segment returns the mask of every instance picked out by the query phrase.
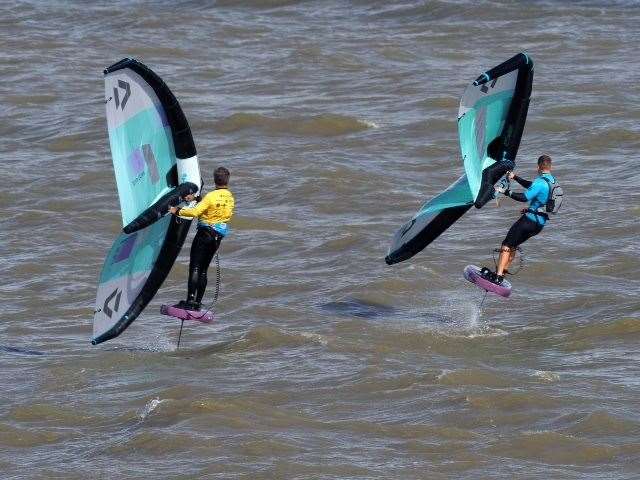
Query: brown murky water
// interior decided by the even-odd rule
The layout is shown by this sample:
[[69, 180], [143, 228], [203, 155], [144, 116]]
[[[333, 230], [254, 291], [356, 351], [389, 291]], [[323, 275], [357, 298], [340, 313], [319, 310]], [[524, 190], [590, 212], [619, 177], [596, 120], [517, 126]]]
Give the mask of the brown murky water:
[[[639, 198], [640, 102], [640, 6], [630, 2], [487, 2], [477, 6], [458, 1], [338, 2], [289, 1], [116, 3], [4, 2], [0, 24], [0, 149], [6, 174], [1, 190], [0, 273], [0, 477], [43, 478], [459, 479], [630, 479], [640, 477], [640, 354]], [[186, 327], [180, 351], [175, 351], [177, 324], [159, 315], [159, 305], [184, 296], [188, 257], [186, 248], [156, 299], [123, 336], [94, 348], [89, 343], [96, 283], [105, 254], [121, 226], [104, 116], [102, 68], [126, 56], [135, 56], [159, 73], [179, 98], [191, 124], [206, 181], [218, 164], [230, 167], [238, 212], [221, 250], [223, 282], [216, 326]], [[382, 261], [393, 231], [461, 172], [455, 121], [459, 96], [475, 75], [520, 51], [527, 51], [536, 62], [533, 98], [518, 160], [520, 174], [531, 177], [538, 154], [550, 153], [567, 196], [561, 215], [525, 247], [526, 267], [514, 280], [514, 295], [507, 302], [489, 298], [479, 312], [481, 293], [461, 278], [465, 264], [486, 262], [518, 213], [514, 203], [472, 211], [418, 257], [388, 268]]]

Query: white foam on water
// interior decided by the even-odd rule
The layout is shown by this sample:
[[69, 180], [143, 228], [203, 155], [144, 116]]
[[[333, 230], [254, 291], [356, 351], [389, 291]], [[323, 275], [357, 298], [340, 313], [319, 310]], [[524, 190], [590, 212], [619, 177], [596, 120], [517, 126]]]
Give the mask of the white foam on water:
[[548, 382], [555, 382], [560, 380], [560, 375], [556, 373], [548, 371], [537, 370], [533, 372], [532, 376], [536, 377]]
[[[179, 333], [180, 325], [178, 322], [175, 331], [171, 330], [169, 334], [160, 334], [155, 337], [152, 343], [147, 346], [151, 351], [158, 352], [172, 352], [176, 351], [177, 347], [178, 331]], [[183, 337], [185, 332], [183, 331]]]
[[143, 409], [139, 414], [139, 416], [141, 420], [145, 420], [160, 404], [167, 401], [165, 398], [165, 400], [161, 400], [157, 397], [147, 402], [147, 403]]
[[315, 342], [323, 346], [327, 346], [328, 342], [327, 338], [322, 335], [314, 333], [306, 332], [299, 332], [298, 334]]
[[489, 325], [483, 315], [484, 306], [480, 308], [483, 298], [471, 295], [463, 298], [455, 298], [448, 296], [439, 306], [432, 308], [430, 313], [441, 322], [431, 322], [430, 327], [436, 326], [436, 330], [448, 336], [460, 336], [468, 338], [491, 337], [508, 335], [510, 333], [498, 327]]

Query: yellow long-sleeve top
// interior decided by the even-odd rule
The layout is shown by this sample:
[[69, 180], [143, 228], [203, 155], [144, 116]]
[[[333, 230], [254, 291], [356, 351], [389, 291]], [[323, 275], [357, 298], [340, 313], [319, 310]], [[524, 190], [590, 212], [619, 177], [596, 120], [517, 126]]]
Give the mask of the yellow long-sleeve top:
[[194, 207], [190, 208], [180, 208], [178, 215], [185, 217], [199, 218], [198, 220], [211, 225], [228, 222], [232, 217], [235, 204], [234, 198], [231, 192], [226, 188], [218, 188], [206, 194], [202, 200]]

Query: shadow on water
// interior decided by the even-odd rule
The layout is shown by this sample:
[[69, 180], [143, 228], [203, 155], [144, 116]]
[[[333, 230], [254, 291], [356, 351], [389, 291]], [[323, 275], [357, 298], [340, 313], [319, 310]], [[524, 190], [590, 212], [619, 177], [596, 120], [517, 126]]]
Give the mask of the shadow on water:
[[43, 352], [16, 347], [6, 346], [0, 346], [0, 352], [2, 352], [20, 355], [39, 356], [45, 355], [45, 353]]
[[155, 347], [146, 347], [142, 346], [138, 347], [134, 346], [118, 346], [116, 347], [105, 348], [101, 351], [108, 352], [140, 352], [157, 353], [161, 353], [170, 352], [170, 350], [162, 349]]
[[440, 335], [453, 336], [476, 337], [506, 335], [506, 331], [496, 326], [489, 324], [489, 318], [483, 315], [482, 301], [483, 297], [471, 295], [467, 298], [452, 301], [437, 305], [427, 305], [417, 306], [412, 304], [399, 307], [379, 304], [352, 298], [342, 300], [321, 305], [321, 310], [331, 314], [340, 316], [379, 320], [383, 319], [384, 328], [414, 328], [418, 331], [427, 331]]
[[[354, 298], [350, 298], [341, 301], [331, 302], [321, 305], [320, 308], [325, 312], [340, 316], [374, 319], [385, 317], [407, 318], [416, 319], [422, 322], [450, 324], [460, 322], [460, 317], [472, 317], [476, 321], [481, 313], [481, 301], [473, 299], [462, 302], [457, 302], [457, 309], [450, 305], [445, 308], [431, 308], [425, 307], [424, 311], [411, 305], [399, 307], [380, 304]], [[465, 307], [461, 312], [461, 304]]]
[[341, 316], [352, 316], [362, 318], [376, 318], [384, 316], [389, 316], [396, 313], [396, 309], [390, 306], [352, 298], [341, 301], [331, 302], [321, 305], [321, 309], [326, 312]]
[[189, 355], [194, 356], [205, 356], [214, 354], [229, 353], [233, 353], [236, 347], [243, 341], [242, 337], [230, 340], [221, 342], [211, 345], [193, 350], [187, 351], [182, 352], [182, 346], [180, 351], [176, 352], [185, 357]]

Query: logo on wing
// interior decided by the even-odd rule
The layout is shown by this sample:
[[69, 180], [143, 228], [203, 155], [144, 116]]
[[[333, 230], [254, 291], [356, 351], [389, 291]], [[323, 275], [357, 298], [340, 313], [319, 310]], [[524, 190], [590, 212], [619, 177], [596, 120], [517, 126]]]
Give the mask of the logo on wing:
[[[118, 87], [114, 87], [113, 92], [114, 93], [113, 97], [115, 101], [116, 109], [121, 108], [123, 111], [130, 96], [131, 92], [129, 83], [122, 80], [118, 80]], [[120, 99], [120, 89], [124, 90], [124, 96]]]
[[[486, 84], [483, 84], [480, 90], [485, 94], [489, 91], [489, 89]], [[497, 81], [497, 79], [494, 79], [490, 85], [490, 88], [494, 88]]]
[[[114, 313], [118, 312], [122, 292], [117, 287], [106, 299], [103, 306], [103, 311], [110, 319]], [[110, 304], [113, 300], [113, 305]]]

